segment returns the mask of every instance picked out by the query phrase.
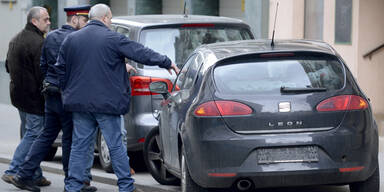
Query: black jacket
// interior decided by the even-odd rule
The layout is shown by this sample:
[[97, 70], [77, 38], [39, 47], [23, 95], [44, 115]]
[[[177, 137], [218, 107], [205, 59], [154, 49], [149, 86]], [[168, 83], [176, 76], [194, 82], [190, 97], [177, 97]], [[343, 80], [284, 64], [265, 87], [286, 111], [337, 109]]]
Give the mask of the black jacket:
[[6, 64], [7, 71], [10, 75], [10, 95], [12, 104], [21, 111], [29, 113], [42, 115], [44, 112], [44, 99], [41, 93], [41, 89], [43, 77], [40, 70], [40, 62], [41, 50], [44, 39], [43, 34], [37, 27], [30, 23], [29, 22], [21, 32], [20, 32], [10, 41], [7, 55]]

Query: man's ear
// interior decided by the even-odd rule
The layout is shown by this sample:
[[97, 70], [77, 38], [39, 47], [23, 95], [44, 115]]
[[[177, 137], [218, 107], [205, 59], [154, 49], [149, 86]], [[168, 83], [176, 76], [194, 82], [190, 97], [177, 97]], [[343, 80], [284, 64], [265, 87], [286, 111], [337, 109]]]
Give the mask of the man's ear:
[[38, 20], [36, 18], [32, 18], [31, 21], [32, 24], [36, 26], [38, 25]]
[[105, 18], [105, 15], [102, 19], [102, 22], [105, 23], [106, 16]]
[[104, 16], [103, 19], [102, 19], [104, 24], [106, 24], [108, 20], [108, 17], [106, 16]]
[[[71, 21], [72, 24], [77, 24], [78, 22], [78, 17], [76, 16], [72, 16]], [[77, 21], [76, 22], [76, 20], [77, 20]]]

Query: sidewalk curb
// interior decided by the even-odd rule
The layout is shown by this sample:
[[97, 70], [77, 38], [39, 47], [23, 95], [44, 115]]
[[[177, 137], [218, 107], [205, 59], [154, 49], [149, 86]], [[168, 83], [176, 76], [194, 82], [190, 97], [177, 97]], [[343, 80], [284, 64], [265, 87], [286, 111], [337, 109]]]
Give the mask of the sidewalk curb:
[[[176, 192], [179, 190], [169, 189], [163, 189], [160, 187], [155, 187], [142, 184], [135, 183], [135, 186], [140, 189], [143, 190], [147, 191], [160, 192]], [[112, 185], [117, 186], [117, 179], [100, 176], [96, 175], [97, 174], [92, 174], [92, 181], [95, 182]], [[62, 169], [53, 167], [54, 166], [42, 165], [45, 163], [43, 163], [39, 166], [41, 167], [43, 171], [56, 174], [63, 175], [64, 177], [64, 173]], [[9, 164], [11, 160], [9, 159], [11, 158], [2, 157], [4, 156], [0, 155], [0, 163]]]

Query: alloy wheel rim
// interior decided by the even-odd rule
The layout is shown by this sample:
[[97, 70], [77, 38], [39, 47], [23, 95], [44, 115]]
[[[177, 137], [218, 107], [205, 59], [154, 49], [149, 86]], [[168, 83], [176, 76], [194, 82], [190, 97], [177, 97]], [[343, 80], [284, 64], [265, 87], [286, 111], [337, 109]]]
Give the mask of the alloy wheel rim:
[[181, 156], [181, 175], [182, 173], [181, 178], [181, 184], [182, 192], [185, 192], [186, 190], [186, 177], [185, 158], [183, 154]]
[[159, 138], [160, 139], [158, 135], [155, 135], [157, 136], [151, 138], [149, 142], [148, 157], [151, 169], [153, 170], [164, 179], [166, 180], [174, 178], [170, 175], [171, 174], [168, 174], [164, 164], [162, 153], [162, 147], [161, 149], [159, 142], [160, 142]]
[[110, 157], [109, 150], [105, 140], [103, 136], [101, 134], [101, 150], [102, 154], [101, 154], [103, 161], [107, 164], [109, 164], [111, 162]]

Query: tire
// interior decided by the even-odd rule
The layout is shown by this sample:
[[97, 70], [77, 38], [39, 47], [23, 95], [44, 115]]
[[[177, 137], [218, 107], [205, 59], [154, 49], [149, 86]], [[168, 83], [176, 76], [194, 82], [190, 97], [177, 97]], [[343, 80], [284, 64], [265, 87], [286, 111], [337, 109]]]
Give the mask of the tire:
[[143, 151], [129, 151], [127, 152], [129, 157], [130, 167], [136, 171], [137, 172], [147, 172], [147, 168], [145, 163], [143, 155]]
[[108, 173], [113, 173], [113, 169], [110, 155], [108, 147], [105, 141], [103, 136], [102, 135], [101, 130], [98, 135], [98, 140], [97, 140], [98, 145], [99, 159], [101, 165], [103, 169], [104, 170]]
[[44, 161], [51, 161], [53, 160], [58, 149], [58, 147], [51, 147], [51, 149], [49, 151], [46, 155], [44, 159]]
[[159, 135], [159, 128], [155, 126], [149, 133], [146, 137], [144, 145], [144, 152], [143, 150], [144, 159], [147, 169], [155, 180], [161, 184], [166, 185], [178, 185], [179, 183], [179, 179], [167, 171], [165, 166], [164, 165], [164, 164], [161, 145], [159, 144], [160, 140]]
[[208, 190], [201, 187], [193, 181], [193, 180], [190, 175], [188, 167], [186, 163], [184, 147], [182, 147], [181, 152], [181, 159], [180, 157], [181, 165], [181, 191], [184, 192], [207, 192]]
[[378, 165], [375, 171], [367, 180], [350, 184], [350, 192], [379, 192], [380, 184], [380, 178], [379, 167]]

